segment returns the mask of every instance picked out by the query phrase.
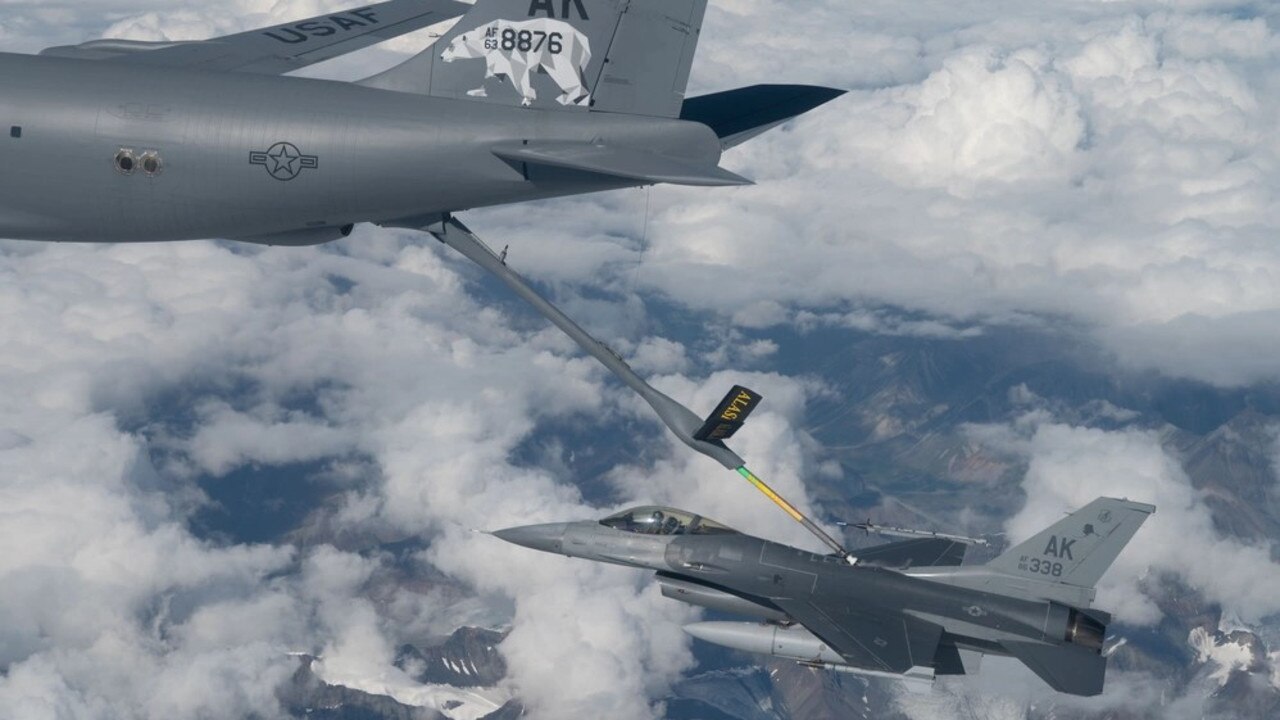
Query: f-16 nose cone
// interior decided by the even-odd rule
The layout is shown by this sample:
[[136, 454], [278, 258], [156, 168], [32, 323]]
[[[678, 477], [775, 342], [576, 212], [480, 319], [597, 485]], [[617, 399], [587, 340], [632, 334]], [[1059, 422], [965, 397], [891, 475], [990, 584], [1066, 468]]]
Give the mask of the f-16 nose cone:
[[508, 542], [544, 552], [561, 553], [562, 541], [567, 523], [551, 523], [545, 524], [514, 527], [492, 532], [493, 535]]

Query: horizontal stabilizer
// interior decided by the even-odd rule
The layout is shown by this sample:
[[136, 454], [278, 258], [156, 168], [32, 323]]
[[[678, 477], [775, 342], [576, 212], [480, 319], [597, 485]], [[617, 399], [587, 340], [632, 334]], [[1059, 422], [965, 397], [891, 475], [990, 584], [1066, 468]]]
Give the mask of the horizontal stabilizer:
[[748, 416], [763, 399], [762, 395], [736, 384], [706, 420], [702, 427], [694, 435], [695, 439], [705, 441], [723, 440], [732, 437], [744, 424]]
[[960, 542], [945, 539], [921, 538], [890, 543], [858, 550], [853, 553], [859, 561], [890, 568], [927, 567], [957, 566], [962, 564], [967, 546]]
[[724, 149], [735, 146], [839, 97], [846, 91], [824, 87], [797, 85], [757, 85], [691, 98], [684, 101], [679, 119], [702, 123], [711, 128], [721, 140]]
[[650, 183], [666, 183], [695, 186], [736, 186], [754, 184], [750, 180], [716, 166], [701, 164], [641, 150], [613, 147], [582, 142], [559, 141], [501, 143], [492, 148], [493, 154], [509, 162], [573, 170]]
[[1090, 696], [1101, 694], [1105, 682], [1106, 658], [1086, 648], [1069, 645], [1057, 646], [1031, 642], [1006, 641], [1002, 644], [1007, 651], [1033, 671], [1055, 690], [1073, 695]]

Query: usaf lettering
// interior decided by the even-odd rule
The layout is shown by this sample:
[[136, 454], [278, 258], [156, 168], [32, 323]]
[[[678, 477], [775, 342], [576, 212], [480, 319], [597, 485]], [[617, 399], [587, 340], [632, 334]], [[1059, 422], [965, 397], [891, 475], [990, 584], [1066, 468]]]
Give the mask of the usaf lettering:
[[292, 26], [285, 26], [266, 31], [263, 34], [282, 43], [291, 44], [306, 42], [312, 37], [323, 37], [335, 35], [340, 31], [346, 32], [358, 27], [379, 24], [376, 13], [368, 7], [330, 16], [327, 21], [305, 21]]
[[536, 17], [539, 12], [545, 13], [547, 17], [569, 19], [571, 6], [575, 9], [579, 18], [583, 20], [590, 19], [581, 0], [561, 0], [561, 14], [557, 17], [553, 0], [532, 0], [528, 14], [529, 17]]

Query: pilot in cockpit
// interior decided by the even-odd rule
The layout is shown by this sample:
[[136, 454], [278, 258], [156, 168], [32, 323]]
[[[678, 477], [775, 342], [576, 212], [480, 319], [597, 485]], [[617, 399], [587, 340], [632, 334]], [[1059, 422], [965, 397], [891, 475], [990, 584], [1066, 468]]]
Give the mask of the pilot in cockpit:
[[660, 509], [655, 509], [647, 517], [641, 516], [637, 521], [636, 531], [640, 533], [660, 535], [670, 531], [666, 527], [666, 522], [671, 520], [673, 530], [677, 527], [679, 523], [674, 517], [665, 515]]
[[628, 532], [650, 535], [662, 535], [701, 534], [724, 532], [733, 532], [729, 528], [697, 515], [669, 508], [649, 507], [640, 507], [621, 512], [604, 519], [601, 524]]

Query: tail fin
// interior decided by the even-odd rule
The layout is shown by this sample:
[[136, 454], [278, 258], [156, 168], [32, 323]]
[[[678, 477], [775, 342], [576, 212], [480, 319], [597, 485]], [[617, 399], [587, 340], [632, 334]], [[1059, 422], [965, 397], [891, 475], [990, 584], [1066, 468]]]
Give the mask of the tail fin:
[[1089, 588], [1093, 587], [1111, 565], [1142, 524], [1156, 509], [1152, 505], [1110, 498], [1098, 498], [1030, 539], [1012, 548], [988, 563], [988, 567], [1016, 576], [1025, 577], [1032, 576], [1038, 579]]
[[477, 0], [475, 7], [432, 47], [401, 65], [360, 82], [368, 86], [427, 95], [551, 109], [582, 109], [675, 118], [680, 114], [707, 0]]

